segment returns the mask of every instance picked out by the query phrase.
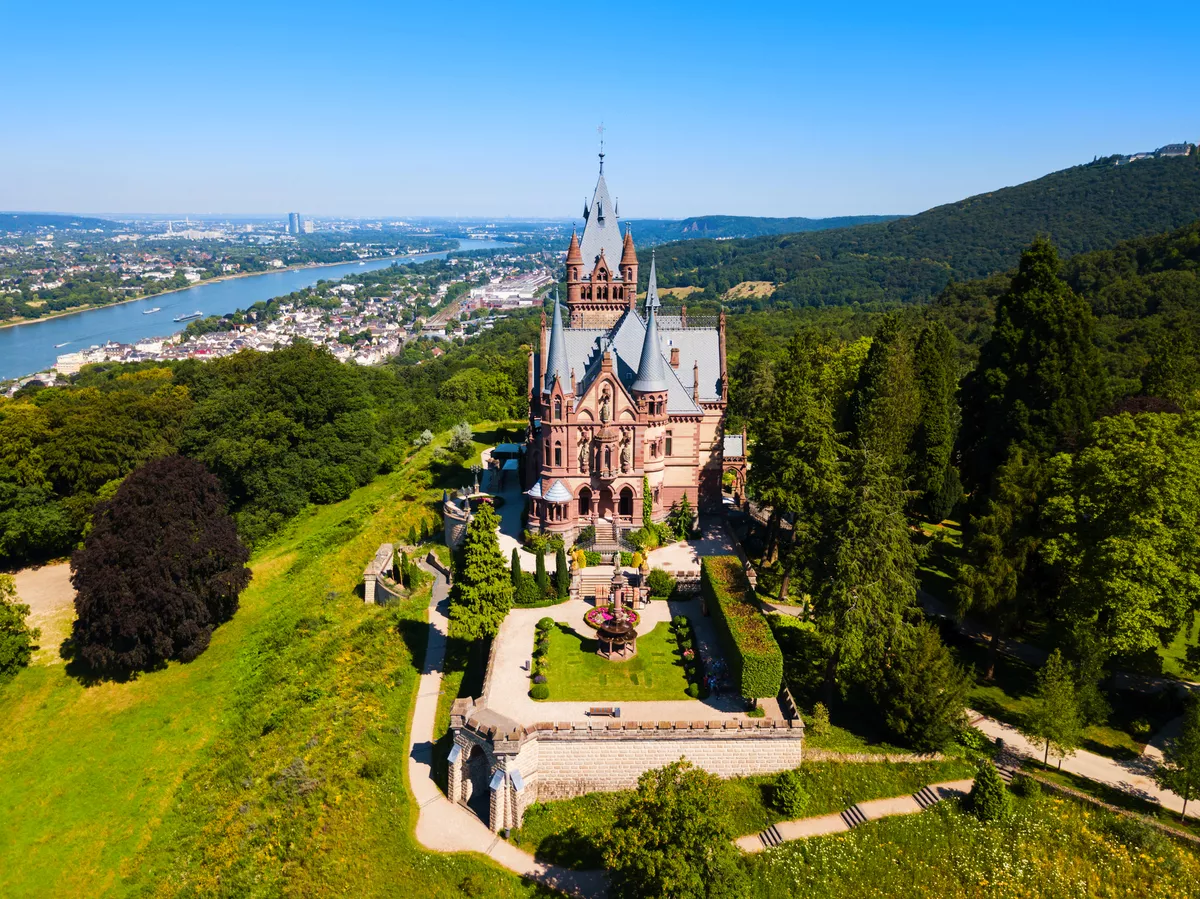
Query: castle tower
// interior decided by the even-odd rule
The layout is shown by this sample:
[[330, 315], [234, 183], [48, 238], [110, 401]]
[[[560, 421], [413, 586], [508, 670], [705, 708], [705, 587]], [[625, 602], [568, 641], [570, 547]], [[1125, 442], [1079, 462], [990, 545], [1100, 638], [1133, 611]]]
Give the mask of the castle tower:
[[610, 195], [603, 172], [603, 152], [600, 156], [600, 171], [591, 203], [584, 208], [585, 225], [576, 260], [574, 242], [569, 249], [566, 269], [571, 328], [610, 328], [630, 306], [636, 294], [637, 263], [631, 235], [622, 236], [616, 206]]
[[651, 422], [665, 421], [667, 411], [668, 375], [663, 355], [657, 323], [657, 309], [660, 304], [656, 283], [656, 265], [652, 254], [646, 303], [646, 329], [640, 356], [636, 379], [630, 388], [639, 402], [639, 408], [645, 410]]

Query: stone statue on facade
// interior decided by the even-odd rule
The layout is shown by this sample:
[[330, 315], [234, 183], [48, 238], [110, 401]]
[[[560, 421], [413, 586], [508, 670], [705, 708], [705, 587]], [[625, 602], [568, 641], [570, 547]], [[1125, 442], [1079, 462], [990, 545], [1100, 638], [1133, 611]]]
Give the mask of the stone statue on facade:
[[623, 430], [621, 442], [620, 461], [622, 473], [629, 473], [632, 463], [632, 441], [628, 430]]
[[606, 423], [611, 420], [612, 410], [612, 398], [607, 385], [601, 395], [599, 412], [601, 423]]
[[584, 474], [589, 474], [590, 464], [591, 441], [589, 432], [583, 431], [581, 437], [579, 448], [578, 457], [579, 471]]

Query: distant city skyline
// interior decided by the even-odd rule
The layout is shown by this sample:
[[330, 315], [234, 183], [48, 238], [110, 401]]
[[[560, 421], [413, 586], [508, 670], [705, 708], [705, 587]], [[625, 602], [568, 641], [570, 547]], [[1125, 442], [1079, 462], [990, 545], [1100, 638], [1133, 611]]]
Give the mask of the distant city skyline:
[[927, 4], [918, 9], [867, 2], [847, 13], [795, 4], [656, 4], [595, 30], [623, 13], [575, 4], [456, 5], [454, 12], [369, 3], [241, 6], [218, 0], [197, 17], [187, 9], [142, 4], [66, 5], [50, 27], [36, 7], [17, 4], [4, 12], [9, 70], [31, 73], [0, 95], [0, 116], [9, 129], [0, 149], [0, 209], [75, 213], [280, 216], [301, 207], [305, 218], [571, 218], [595, 181], [598, 124], [606, 124], [606, 174], [625, 218], [677, 218], [709, 214], [816, 217], [916, 212], [1114, 153], [1129, 153], [1200, 138], [1200, 100], [1190, 70], [1200, 11], [1188, 4], [1156, 17], [1107, 3], [1022, 5]]

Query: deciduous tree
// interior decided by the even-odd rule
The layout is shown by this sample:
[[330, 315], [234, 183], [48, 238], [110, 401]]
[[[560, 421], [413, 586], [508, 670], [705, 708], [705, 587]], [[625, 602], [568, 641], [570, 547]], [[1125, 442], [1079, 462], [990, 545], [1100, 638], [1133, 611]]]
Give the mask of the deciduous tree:
[[611, 874], [614, 895], [631, 899], [711, 899], [741, 897], [742, 873], [721, 784], [721, 780], [683, 760], [643, 773], [634, 794], [618, 809], [613, 826], [605, 839], [604, 861]]
[[1074, 675], [1070, 665], [1065, 661], [1060, 651], [1055, 649], [1037, 674], [1037, 687], [1030, 712], [1026, 716], [1021, 732], [1034, 743], [1045, 747], [1044, 763], [1048, 763], [1048, 757], [1051, 751], [1060, 759], [1077, 750], [1082, 738], [1082, 726], [1075, 689]]
[[127, 476], [113, 498], [97, 507], [93, 530], [72, 557], [72, 580], [77, 592], [73, 638], [79, 658], [95, 670], [122, 675], [158, 667], [171, 658], [190, 662], [207, 648], [213, 630], [236, 612], [240, 592], [251, 580], [245, 564], [249, 556], [226, 509], [226, 498], [216, 478], [200, 463], [177, 455], [150, 461]]
[[1155, 779], [1162, 788], [1171, 790], [1182, 797], [1184, 802], [1181, 812], [1181, 820], [1185, 819], [1187, 803], [1200, 785], [1200, 700], [1192, 697], [1185, 708], [1180, 731], [1177, 736], [1167, 740], [1163, 750], [1163, 762], [1155, 772]]
[[14, 581], [11, 575], [0, 573], [0, 682], [16, 674], [18, 669], [28, 664], [40, 635], [40, 630], [29, 626], [27, 620], [30, 610], [29, 606], [18, 602]]

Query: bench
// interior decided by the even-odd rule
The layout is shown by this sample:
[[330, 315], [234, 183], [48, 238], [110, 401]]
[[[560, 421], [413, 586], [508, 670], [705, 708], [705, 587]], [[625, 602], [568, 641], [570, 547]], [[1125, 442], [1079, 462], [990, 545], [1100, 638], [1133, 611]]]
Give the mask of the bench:
[[618, 718], [620, 717], [620, 707], [589, 707], [587, 714], [589, 717], [604, 716]]

